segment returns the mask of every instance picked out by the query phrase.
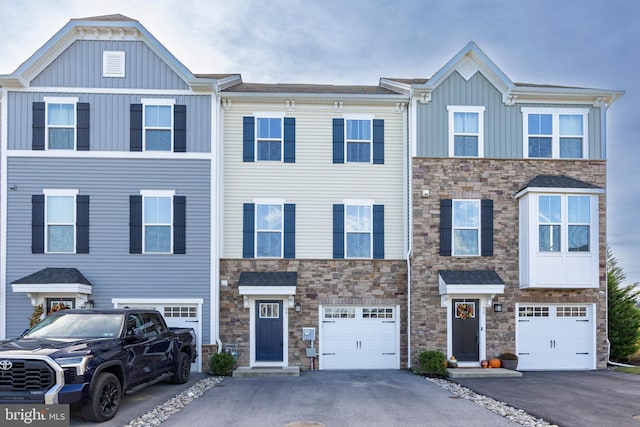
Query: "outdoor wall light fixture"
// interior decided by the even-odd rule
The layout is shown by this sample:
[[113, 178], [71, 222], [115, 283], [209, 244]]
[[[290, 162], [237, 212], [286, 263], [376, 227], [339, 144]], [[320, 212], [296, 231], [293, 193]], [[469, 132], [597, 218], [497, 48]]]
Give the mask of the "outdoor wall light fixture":
[[496, 304], [493, 304], [493, 308], [494, 312], [502, 312], [503, 310], [502, 304], [498, 303], [494, 303]]
[[300, 302], [296, 302], [295, 305], [295, 311], [299, 313], [300, 311], [301, 313], [301, 304]]

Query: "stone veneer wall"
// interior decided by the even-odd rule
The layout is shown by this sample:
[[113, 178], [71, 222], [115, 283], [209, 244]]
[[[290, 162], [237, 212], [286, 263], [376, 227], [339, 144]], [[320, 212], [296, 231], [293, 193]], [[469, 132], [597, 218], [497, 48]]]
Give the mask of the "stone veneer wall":
[[[505, 292], [493, 300], [503, 304], [503, 312], [497, 313], [487, 308], [486, 325], [486, 349], [488, 358], [506, 351], [515, 352], [515, 303], [596, 303], [596, 335], [597, 368], [605, 368], [607, 363], [606, 295], [606, 202], [604, 193], [599, 197], [600, 255], [600, 289], [519, 289], [519, 202], [512, 195], [537, 175], [563, 175], [606, 188], [606, 163], [602, 161], [578, 160], [528, 160], [425, 158], [414, 158], [413, 164], [412, 187], [413, 199], [413, 251], [411, 263], [412, 298], [411, 303], [411, 352], [412, 366], [416, 365], [419, 352], [426, 350], [438, 350], [447, 353], [446, 307], [441, 307], [437, 270], [442, 269], [491, 269], [496, 271], [505, 283]], [[494, 205], [494, 257], [444, 257], [439, 255], [439, 200], [455, 198], [493, 199]], [[422, 190], [429, 190], [429, 197], [422, 197]]]
[[238, 282], [241, 272], [263, 272], [286, 271], [298, 273], [295, 301], [301, 303], [303, 309], [299, 314], [293, 308], [289, 308], [289, 366], [298, 366], [302, 369], [309, 369], [309, 360], [306, 356], [306, 344], [302, 338], [302, 327], [316, 327], [316, 340], [314, 344], [318, 350], [320, 329], [318, 305], [399, 305], [401, 310], [400, 321], [400, 358], [402, 367], [406, 366], [407, 342], [406, 336], [407, 304], [406, 296], [407, 280], [407, 269], [405, 260], [311, 260], [287, 259], [273, 260], [251, 259], [223, 259], [220, 263], [220, 280], [228, 280], [228, 285], [220, 288], [220, 333], [223, 347], [228, 344], [238, 344], [238, 366], [248, 366], [250, 362], [250, 328], [249, 309], [244, 307], [243, 296], [239, 295]]

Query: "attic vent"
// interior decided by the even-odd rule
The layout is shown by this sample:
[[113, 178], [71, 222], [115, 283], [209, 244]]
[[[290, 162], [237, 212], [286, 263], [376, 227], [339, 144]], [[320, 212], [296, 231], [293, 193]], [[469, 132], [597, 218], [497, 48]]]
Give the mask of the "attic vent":
[[103, 51], [103, 77], [125, 77], [125, 51]]

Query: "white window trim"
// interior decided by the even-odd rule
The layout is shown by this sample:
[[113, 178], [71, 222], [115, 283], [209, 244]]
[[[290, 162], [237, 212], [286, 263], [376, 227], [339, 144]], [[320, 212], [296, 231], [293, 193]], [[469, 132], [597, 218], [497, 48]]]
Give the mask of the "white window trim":
[[50, 151], [49, 144], [49, 128], [62, 128], [66, 129], [72, 126], [49, 126], [48, 107], [49, 104], [69, 104], [73, 105], [73, 148], [69, 149], [50, 149], [56, 151], [76, 151], [77, 147], [77, 104], [79, 101], [79, 97], [43, 97], [43, 101], [45, 102], [45, 149]]
[[[362, 164], [373, 163], [373, 121], [376, 117], [373, 115], [343, 114], [344, 126], [344, 162], [351, 164]], [[347, 136], [347, 122], [350, 120], [368, 120], [370, 123], [370, 138], [369, 140], [370, 150], [369, 162], [356, 162], [348, 160], [348, 146], [349, 140]], [[355, 141], [365, 141], [363, 140], [352, 140]]]
[[[253, 199], [254, 207], [254, 250], [255, 258], [270, 259], [279, 259], [284, 258], [284, 205], [286, 201], [282, 199]], [[282, 212], [281, 221], [282, 227], [280, 231], [281, 239], [281, 248], [279, 256], [258, 256], [258, 234], [260, 230], [258, 228], [258, 215], [257, 213], [259, 205], [279, 205], [281, 208], [281, 214]], [[263, 232], [272, 232], [274, 231], [263, 230]]]
[[[535, 222], [536, 226], [535, 241], [535, 248], [538, 255], [547, 256], [585, 256], [593, 254], [597, 244], [597, 239], [594, 243], [594, 234], [598, 229], [598, 197], [591, 194], [555, 193], [538, 193], [535, 198]], [[543, 224], [539, 223], [539, 201], [541, 196], [556, 196], [561, 198], [560, 244], [560, 251], [540, 251], [539, 232], [540, 225], [555, 225], [555, 223]], [[589, 223], [570, 223], [568, 216], [568, 199], [573, 196], [578, 197], [589, 197]], [[589, 251], [569, 251], [569, 225], [589, 225], [589, 234], [588, 238], [589, 246]]]
[[[254, 145], [255, 161], [258, 162], [275, 163], [280, 162], [280, 163], [284, 162], [284, 122], [285, 114], [282, 112], [253, 112], [254, 120]], [[271, 118], [276, 118], [280, 119], [281, 131], [281, 138], [271, 138], [263, 139], [258, 137], [258, 119], [262, 118], [266, 119]], [[258, 157], [258, 139], [265, 141], [280, 141], [281, 144], [280, 148], [280, 160], [260, 160]]]
[[[142, 198], [142, 254], [152, 254], [156, 255], [169, 254], [173, 254], [173, 249], [174, 245], [173, 238], [174, 209], [173, 204], [173, 198], [175, 194], [175, 190], [140, 190], [140, 194]], [[170, 250], [167, 252], [146, 252], [146, 244], [145, 231], [147, 224], [145, 221], [145, 203], [146, 197], [165, 197], [170, 198], [170, 220], [169, 224], [170, 230]], [[167, 225], [165, 224], [154, 224], [157, 225]]]
[[560, 159], [560, 134], [559, 115], [583, 115], [583, 141], [582, 152], [583, 156], [580, 158], [562, 158], [562, 160], [585, 159], [589, 159], [589, 143], [588, 122], [590, 109], [584, 108], [543, 108], [521, 107], [523, 126], [523, 158], [542, 159], [538, 157], [529, 157], [529, 142], [528, 119], [528, 114], [547, 114], [552, 115], [552, 154], [551, 159]]
[[[125, 78], [125, 51], [103, 51], [103, 72], [102, 76], [106, 77]], [[109, 72], [110, 67], [109, 66], [110, 59], [118, 59], [120, 66], [119, 72]]]
[[[484, 106], [463, 106], [452, 105], [447, 106], [448, 116], [448, 143], [449, 157], [472, 158], [484, 158], [484, 113], [486, 109]], [[455, 131], [454, 124], [454, 114], [459, 112], [478, 113], [478, 156], [454, 156], [454, 150]], [[467, 134], [471, 136], [476, 134]]]
[[[375, 204], [374, 200], [366, 199], [343, 199], [344, 211], [344, 255], [345, 259], [373, 259], [373, 205]], [[353, 257], [348, 256], [348, 249], [347, 236], [349, 232], [347, 230], [347, 206], [364, 206], [369, 207], [371, 216], [370, 219], [370, 225], [371, 227], [369, 231], [370, 239], [369, 257]], [[364, 234], [364, 232], [355, 232], [353, 233]]]
[[[77, 210], [76, 197], [79, 192], [77, 189], [43, 189], [43, 193], [45, 197], [44, 214], [44, 223], [45, 227], [44, 234], [44, 247], [45, 253], [58, 254], [75, 254], [77, 249], [76, 246], [77, 222]], [[69, 197], [73, 197], [73, 220], [72, 224], [63, 223], [59, 224], [50, 224], [48, 220], [48, 196]], [[69, 252], [64, 252], [48, 251], [48, 229], [49, 225], [73, 225], [73, 251]]]
[[167, 130], [167, 127], [147, 127], [145, 124], [146, 106], [171, 106], [170, 119], [171, 122], [170, 127], [170, 149], [165, 151], [163, 150], [148, 150], [151, 152], [174, 152], [174, 134], [175, 130], [174, 115], [174, 107], [176, 103], [176, 99], [152, 98], [143, 98], [141, 99], [143, 115], [142, 120], [142, 135], [143, 151], [147, 151], [146, 142], [146, 130]]
[[[451, 250], [452, 256], [461, 257], [481, 257], [482, 225], [482, 208], [480, 199], [452, 199], [451, 238]], [[478, 227], [456, 227], [455, 222], [455, 203], [456, 201], [473, 202], [477, 205], [478, 215]], [[477, 254], [457, 254], [455, 251], [455, 230], [477, 230], [478, 235], [477, 244]]]

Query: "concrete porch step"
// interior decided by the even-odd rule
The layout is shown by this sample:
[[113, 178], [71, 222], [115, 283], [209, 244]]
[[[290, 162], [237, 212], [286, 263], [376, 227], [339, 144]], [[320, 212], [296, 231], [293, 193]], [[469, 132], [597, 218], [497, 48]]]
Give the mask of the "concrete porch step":
[[449, 378], [455, 379], [456, 378], [485, 378], [508, 377], [522, 377], [522, 372], [501, 368], [448, 368]]
[[244, 367], [239, 367], [233, 371], [232, 377], [268, 377], [291, 376], [300, 376], [300, 369], [298, 366], [284, 367], [256, 367], [252, 368], [243, 366]]

